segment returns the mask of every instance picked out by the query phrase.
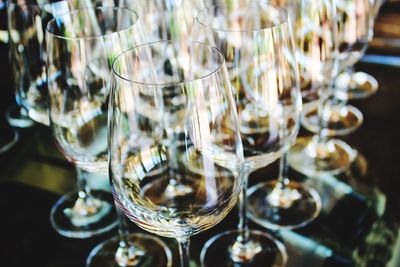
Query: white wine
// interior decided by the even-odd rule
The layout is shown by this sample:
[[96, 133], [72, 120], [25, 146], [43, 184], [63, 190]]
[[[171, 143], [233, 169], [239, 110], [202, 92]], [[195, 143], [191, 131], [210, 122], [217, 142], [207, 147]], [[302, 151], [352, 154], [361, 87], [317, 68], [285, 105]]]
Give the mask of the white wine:
[[[240, 185], [232, 172], [216, 164], [211, 160], [198, 153], [195, 160], [197, 167], [203, 171], [192, 172], [188, 162], [183, 160], [188, 158], [184, 149], [177, 152], [179, 169], [175, 170], [176, 174], [181, 176], [179, 181], [183, 185], [188, 186], [192, 189], [192, 193], [172, 198], [165, 196], [164, 191], [172, 177], [168, 165], [167, 147], [160, 145], [153, 145], [141, 150], [140, 154], [125, 156], [123, 168], [119, 170], [118, 164], [112, 164], [112, 174], [114, 181], [122, 181], [119, 185], [114, 185], [119, 199], [125, 208], [124, 210], [127, 216], [145, 230], [167, 237], [190, 236], [213, 226], [224, 218], [236, 203], [239, 191]], [[121, 156], [126, 153], [122, 152], [126, 147], [120, 151]], [[193, 155], [189, 158], [193, 159]]]
[[58, 144], [63, 152], [69, 160], [74, 162], [79, 165], [79, 167], [89, 172], [108, 174], [107, 147], [107, 113], [101, 109], [100, 105], [89, 103], [84, 110], [84, 104], [80, 110], [67, 113], [57, 114], [52, 114], [52, 128]]

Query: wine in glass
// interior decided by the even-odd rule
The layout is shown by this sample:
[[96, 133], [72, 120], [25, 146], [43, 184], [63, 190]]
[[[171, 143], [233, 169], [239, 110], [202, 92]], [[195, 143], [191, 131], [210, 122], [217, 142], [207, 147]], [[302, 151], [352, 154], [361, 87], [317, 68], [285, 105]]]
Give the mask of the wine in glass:
[[[109, 133], [110, 167], [113, 191], [125, 214], [140, 227], [150, 232], [167, 237], [176, 238], [179, 243], [182, 267], [189, 267], [189, 237], [208, 229], [221, 221], [235, 205], [242, 187], [243, 152], [235, 103], [232, 94], [223, 54], [214, 47], [200, 43], [177, 41], [158, 41], [136, 47], [117, 57], [113, 65], [114, 72], [109, 125]], [[191, 188], [192, 193], [172, 198], [163, 194], [170, 183], [171, 175], [180, 175], [181, 182]], [[168, 129], [176, 125], [182, 127], [181, 133], [173, 136], [174, 140], [166, 138]], [[193, 163], [202, 172], [193, 172], [190, 167]], [[191, 155], [195, 155], [196, 161], [191, 161]], [[171, 93], [175, 94], [174, 99], [170, 97]], [[184, 111], [179, 107], [184, 104]]]
[[247, 218], [247, 185], [248, 177], [251, 173], [268, 165], [280, 157], [290, 146], [294, 142], [299, 126], [301, 110], [301, 97], [299, 83], [299, 75], [296, 60], [293, 38], [288, 19], [288, 14], [284, 9], [270, 5], [260, 1], [229, 1], [229, 3], [219, 2], [202, 10], [197, 17], [193, 36], [196, 40], [209, 43], [219, 48], [224, 54], [226, 58], [239, 115], [240, 131], [244, 148], [246, 167], [244, 175], [245, 185], [240, 199], [239, 214], [240, 222], [237, 230], [228, 231], [220, 234], [209, 240], [204, 247], [201, 254], [201, 261], [204, 266], [233, 266], [237, 264], [246, 266], [279, 265], [284, 265], [286, 261], [286, 253], [282, 244], [265, 233], [248, 229]]

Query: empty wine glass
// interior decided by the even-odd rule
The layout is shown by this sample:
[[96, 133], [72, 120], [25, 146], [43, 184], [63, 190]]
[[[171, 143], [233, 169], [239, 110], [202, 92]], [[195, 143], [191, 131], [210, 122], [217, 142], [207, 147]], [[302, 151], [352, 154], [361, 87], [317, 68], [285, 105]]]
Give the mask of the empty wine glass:
[[[374, 15], [373, 7], [370, 0], [336, 0], [336, 18], [338, 26], [339, 52], [338, 57], [340, 70], [341, 72], [335, 80], [333, 98], [325, 111], [325, 116], [324, 120], [327, 126], [330, 135], [346, 135], [352, 133], [360, 127], [363, 121], [363, 115], [356, 107], [346, 104], [347, 99], [358, 99], [367, 97], [375, 93], [378, 88], [378, 84], [375, 78], [368, 74], [360, 71], [354, 72], [354, 64], [359, 61], [364, 54], [373, 35]], [[308, 110], [304, 117], [303, 124], [306, 129], [315, 133], [318, 133], [318, 122], [316, 110]]]
[[200, 12], [197, 18], [193, 36], [196, 40], [211, 43], [223, 51], [225, 55], [239, 113], [240, 131], [244, 147], [245, 159], [247, 166], [244, 176], [245, 184], [240, 200], [239, 213], [240, 220], [238, 229], [222, 233], [208, 241], [201, 252], [201, 261], [203, 266], [232, 266], [236, 264], [246, 266], [258, 266], [267, 265], [280, 266], [286, 264], [286, 253], [282, 244], [265, 233], [248, 229], [247, 215], [247, 185], [248, 177], [252, 172], [268, 165], [281, 156], [287, 150], [295, 139], [299, 125], [301, 110], [301, 97], [299, 83], [299, 78], [292, 33], [289, 25], [287, 12], [283, 9], [258, 1], [230, 1], [226, 3], [222, 1], [214, 5], [206, 8]]
[[[148, 231], [162, 236], [176, 238], [179, 244], [181, 260], [181, 266], [189, 267], [189, 237], [203, 231], [219, 223], [235, 205], [243, 184], [240, 173], [243, 168], [243, 152], [238, 127], [238, 118], [223, 55], [216, 48], [200, 43], [176, 41], [159, 41], [134, 48], [117, 57], [113, 65], [114, 74], [109, 127], [110, 172], [116, 199], [123, 205], [125, 214], [140, 227]], [[191, 193], [171, 198], [163, 195], [172, 175], [180, 175], [182, 183], [191, 187]], [[170, 127], [178, 124], [182, 126], [182, 133], [174, 136], [174, 140], [170, 140], [167, 134]], [[189, 168], [193, 164], [203, 172], [195, 173]], [[196, 161], [191, 161], [191, 155], [195, 155]], [[181, 105], [185, 105], [185, 110], [180, 109]], [[170, 97], [171, 93], [175, 94], [174, 99]], [[168, 153], [172, 149], [174, 153]]]
[[48, 23], [46, 35], [47, 43], [47, 61], [50, 125], [58, 146], [68, 159], [75, 164], [77, 168], [79, 187], [78, 191], [64, 196], [59, 199], [51, 211], [51, 222], [56, 231], [65, 236], [77, 238], [85, 238], [108, 231], [116, 226], [116, 217], [112, 202], [111, 194], [101, 190], [91, 190], [86, 183], [86, 172], [108, 175], [107, 160], [107, 106], [110, 84], [109, 78], [112, 59], [125, 48], [133, 44], [137, 17], [135, 12], [110, 8], [85, 8], [58, 16]]
[[301, 1], [303, 8], [298, 9], [302, 15], [296, 20], [295, 27], [300, 28], [295, 30], [298, 53], [300, 72], [303, 79], [308, 79], [310, 85], [318, 89], [319, 94], [318, 117], [318, 134], [311, 137], [298, 138], [295, 145], [291, 149], [288, 155], [288, 161], [291, 167], [300, 172], [307, 175], [312, 176], [318, 175], [324, 173], [336, 174], [348, 168], [355, 157], [356, 153], [350, 146], [343, 141], [338, 139], [329, 139], [329, 130], [325, 124], [326, 118], [329, 113], [328, 105], [332, 94], [332, 80], [336, 76], [338, 69], [338, 39], [335, 2], [331, 0], [320, 0], [316, 1], [306, 0]]

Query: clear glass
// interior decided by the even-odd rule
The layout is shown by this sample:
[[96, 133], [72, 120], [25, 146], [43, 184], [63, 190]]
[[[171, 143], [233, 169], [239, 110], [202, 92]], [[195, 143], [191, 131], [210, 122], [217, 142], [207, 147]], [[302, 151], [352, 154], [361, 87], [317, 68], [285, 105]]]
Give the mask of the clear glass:
[[[312, 188], [308, 187], [302, 183], [291, 181], [288, 173], [287, 152], [281, 158], [279, 162], [279, 173], [277, 179], [257, 184], [248, 190], [248, 194], [249, 210], [248, 215], [251, 220], [269, 229], [292, 229], [301, 227], [307, 224], [313, 220], [319, 215], [321, 208], [321, 200], [319, 194]], [[303, 103], [303, 110], [308, 108], [317, 106], [319, 81], [310, 78], [314, 75], [310, 71], [310, 63], [301, 53], [302, 42], [304, 34], [306, 34], [304, 25], [300, 26], [296, 24], [301, 17], [306, 17], [306, 15], [301, 13], [302, 1], [280, 1], [271, 1], [271, 3], [286, 9], [288, 11], [293, 30], [295, 30], [294, 35], [299, 46], [296, 50], [298, 58], [298, 65], [300, 72], [300, 85]], [[312, 25], [307, 25], [310, 26], [307, 30], [311, 30]]]
[[17, 107], [12, 107], [8, 110], [7, 115], [8, 120], [11, 125], [17, 127], [24, 128], [33, 126], [34, 121], [49, 126], [49, 119], [47, 103], [47, 93], [46, 58], [45, 29], [46, 25], [55, 15], [65, 13], [77, 8], [87, 6], [89, 3], [82, 1], [60, 1], [14, 0], [9, 0], [7, 6], [9, 41], [10, 47], [9, 54], [13, 73], [15, 92]]
[[[303, 0], [297, 9], [294, 23], [300, 68], [300, 72], [303, 82], [307, 80], [308, 86], [316, 88], [319, 94], [317, 118], [318, 134], [311, 137], [298, 138], [295, 145], [291, 149], [288, 155], [288, 161], [291, 167], [297, 171], [306, 175], [311, 176], [318, 175], [324, 173], [337, 174], [348, 168], [355, 157], [355, 151], [343, 141], [336, 139], [329, 139], [329, 129], [326, 123], [326, 118], [329, 113], [329, 109], [332, 93], [332, 82], [336, 76], [339, 68], [338, 64], [339, 46], [338, 28], [335, 1], [319, 1]], [[303, 111], [306, 112], [310, 106], [306, 106]]]
[[[354, 72], [353, 69], [354, 64], [359, 61], [364, 54], [373, 35], [373, 28], [374, 12], [372, 4], [370, 0], [338, 0], [336, 3], [336, 9], [338, 28], [339, 50], [338, 60], [341, 72], [335, 81], [333, 99], [328, 105], [324, 115], [324, 120], [329, 130], [328, 134], [335, 136], [342, 135], [347, 135], [353, 132], [359, 128], [363, 121], [363, 115], [356, 107], [346, 104], [347, 99], [357, 99], [364, 98], [377, 92], [378, 85], [377, 81], [371, 76], [363, 72]], [[318, 132], [317, 112], [310, 109], [308, 114], [305, 114], [303, 124], [305, 128], [315, 133]]]
[[72, 193], [62, 197], [51, 210], [51, 223], [59, 233], [68, 237], [85, 238], [108, 231], [117, 225], [115, 210], [112, 204], [112, 198], [110, 193], [99, 190], [92, 190], [87, 186], [86, 177], [86, 172], [102, 175], [108, 175], [107, 164], [107, 118], [110, 83], [111, 64], [116, 55], [134, 44], [136, 31], [135, 24], [138, 18], [136, 13], [130, 10], [113, 8], [85, 8], [58, 16], [48, 23], [46, 35], [47, 47], [47, 64], [50, 124], [57, 144], [68, 160], [76, 164], [78, 175], [78, 192]]
[[[337, 90], [336, 94], [339, 99], [349, 100], [347, 99], [361, 99], [369, 97], [376, 93], [378, 89], [378, 83], [376, 79], [372, 76], [364, 72], [360, 71], [354, 72], [353, 68], [349, 66], [342, 72], [336, 80], [336, 85]], [[371, 0], [370, 3], [369, 9], [367, 4], [364, 8], [368, 8], [365, 12], [370, 16], [371, 20], [369, 24], [369, 41], [371, 41], [373, 37], [374, 20], [378, 17], [380, 6], [386, 1], [382, 0]], [[359, 58], [360, 58], [365, 54], [362, 53]]]
[[194, 19], [199, 10], [203, 9], [206, 6], [211, 4], [212, 0], [176, 0], [172, 1], [168, 0], [154, 0], [150, 1], [146, 0], [119, 0], [119, 5], [135, 10], [140, 16], [140, 20], [146, 34], [144, 36], [146, 42], [151, 42], [161, 40], [177, 40], [175, 39], [186, 40], [189, 36], [193, 29]]
[[13, 0], [9, 0], [7, 6], [9, 40], [9, 54], [13, 75], [17, 108], [10, 109], [7, 114], [9, 122], [13, 126], [25, 128], [33, 125], [32, 119], [38, 122], [48, 125], [48, 116], [46, 102], [46, 76], [44, 56], [44, 29], [45, 25], [42, 19], [42, 12], [35, 0], [25, 0], [21, 1]]
[[[113, 65], [114, 71], [109, 126], [110, 173], [115, 196], [123, 206], [125, 215], [143, 229], [161, 236], [176, 238], [180, 244], [181, 266], [189, 267], [189, 237], [208, 229], [222, 220], [236, 203], [243, 185], [241, 172], [243, 168], [243, 150], [238, 128], [238, 121], [236, 109], [223, 56], [216, 48], [201, 43], [177, 41], [159, 41], [134, 48], [117, 57]], [[163, 194], [168, 186], [172, 175], [179, 175], [181, 183], [190, 188], [191, 193], [172, 198]], [[170, 138], [167, 132], [178, 125], [183, 128], [181, 133]], [[196, 167], [194, 172], [191, 165]]]
[[[194, 19], [195, 14], [207, 4], [207, 1], [201, 0], [190, 1], [184, 0], [171, 1], [167, 0], [156, 0], [152, 1], [144, 0], [138, 0], [132, 1], [124, 0], [120, 3], [136, 11], [141, 15], [140, 23], [143, 28], [145, 42], [152, 42], [160, 40], [180, 40], [184, 42], [188, 40], [193, 29]], [[178, 196], [184, 196], [192, 193], [190, 186], [187, 186], [181, 182], [181, 175], [171, 175], [168, 187], [162, 193], [165, 197], [173, 199]], [[174, 125], [167, 130], [168, 140], [174, 140], [174, 135], [182, 134], [183, 128], [178, 125]], [[177, 168], [177, 162], [168, 162], [176, 167], [171, 166], [171, 171]], [[169, 149], [171, 156], [175, 153], [173, 149]]]
[[[256, 231], [249, 230], [247, 220], [247, 184], [248, 176], [253, 172], [268, 165], [280, 157], [287, 150], [294, 141], [298, 132], [301, 110], [301, 104], [300, 83], [293, 38], [288, 19], [288, 15], [285, 10], [262, 2], [252, 1], [229, 1], [229, 3], [220, 2], [201, 11], [196, 21], [193, 37], [198, 41], [209, 43], [219, 48], [225, 55], [239, 115], [240, 131], [243, 143], [246, 163], [246, 169], [244, 175], [245, 185], [241, 195], [239, 207], [239, 215], [240, 221], [237, 230], [227, 232], [214, 239], [203, 248], [201, 261], [204, 266], [230, 266], [234, 264], [242, 264], [246, 266], [260, 266], [260, 263], [273, 261], [276, 265], [284, 265], [286, 261], [286, 253], [280, 243], [269, 236]], [[216, 261], [214, 255], [222, 255]]]

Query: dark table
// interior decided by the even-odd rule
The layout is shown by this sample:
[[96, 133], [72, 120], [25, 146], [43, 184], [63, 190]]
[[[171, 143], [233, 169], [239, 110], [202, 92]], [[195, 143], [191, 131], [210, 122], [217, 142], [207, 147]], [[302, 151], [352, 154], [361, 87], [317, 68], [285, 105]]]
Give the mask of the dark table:
[[[379, 80], [380, 89], [376, 95], [368, 99], [350, 102], [363, 111], [365, 122], [357, 132], [343, 138], [360, 153], [350, 170], [337, 176], [329, 176], [308, 178], [292, 172], [292, 177], [315, 187], [322, 197], [323, 203], [322, 214], [313, 222], [300, 230], [271, 233], [286, 244], [289, 255], [288, 266], [308, 267], [361, 266], [400, 267], [400, 125], [400, 63], [399, 50], [379, 47], [372, 47], [363, 61], [357, 65], [357, 69], [370, 73]], [[50, 209], [60, 195], [74, 189], [75, 175], [73, 166], [65, 160], [55, 146], [49, 129], [39, 124], [32, 128], [20, 130], [21, 140], [8, 152], [0, 156], [0, 266], [13, 266], [74, 267], [84, 266], [87, 255], [96, 244], [115, 234], [115, 232], [84, 240], [67, 239], [58, 235], [50, 226], [49, 217]], [[0, 114], [4, 114], [5, 110], [13, 101], [13, 95], [7, 56], [7, 45], [0, 44]], [[215, 227], [192, 238], [192, 259], [198, 261], [199, 253], [206, 240], [215, 234], [235, 227], [237, 222], [237, 210], [233, 210], [224, 221]], [[250, 184], [275, 178], [277, 171], [277, 162], [254, 174], [250, 179]], [[164, 239], [174, 253], [175, 267], [177, 264], [177, 246], [174, 240]], [[376, 54], [396, 56], [392, 60], [371, 56]], [[383, 8], [383, 12], [391, 12], [393, 7], [399, 9], [398, 5]], [[131, 231], [142, 231], [131, 223]], [[0, 122], [3, 129], [6, 125], [2, 115]], [[268, 231], [252, 224], [252, 228]], [[302, 130], [301, 135], [310, 134]], [[108, 181], [102, 181], [101, 187]]]

